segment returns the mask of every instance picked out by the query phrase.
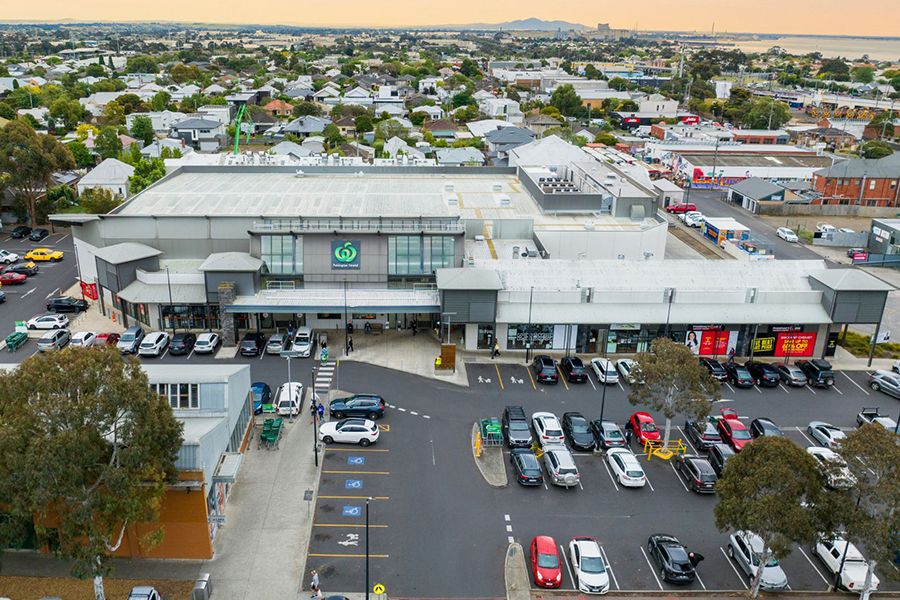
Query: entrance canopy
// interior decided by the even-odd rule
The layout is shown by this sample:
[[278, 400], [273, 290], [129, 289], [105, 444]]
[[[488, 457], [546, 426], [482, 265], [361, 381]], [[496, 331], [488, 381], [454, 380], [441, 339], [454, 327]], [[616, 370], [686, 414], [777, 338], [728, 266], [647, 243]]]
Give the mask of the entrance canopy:
[[423, 290], [391, 289], [337, 289], [303, 289], [301, 290], [264, 290], [252, 296], [238, 296], [232, 305], [226, 307], [226, 313], [295, 313], [314, 312], [329, 313], [345, 311], [359, 313], [363, 312], [412, 314], [440, 312], [440, 300], [439, 291], [432, 289]]

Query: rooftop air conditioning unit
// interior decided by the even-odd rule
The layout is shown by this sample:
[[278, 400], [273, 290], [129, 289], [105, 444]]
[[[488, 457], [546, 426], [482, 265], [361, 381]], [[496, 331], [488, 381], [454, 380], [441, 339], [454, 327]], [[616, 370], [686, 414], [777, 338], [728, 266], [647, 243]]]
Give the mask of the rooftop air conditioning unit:
[[584, 226], [585, 230], [591, 231], [595, 231], [595, 226], [593, 221], [585, 221]]
[[511, 204], [511, 200], [509, 196], [507, 195], [501, 195], [499, 199], [500, 199], [500, 205], [503, 206], [510, 206]]
[[513, 259], [517, 259], [519, 258], [520, 248], [519, 246], [513, 246], [512, 249], [512, 257]]
[[305, 173], [301, 170], [298, 169], [295, 173], [294, 177], [299, 178], [305, 177]]
[[485, 239], [484, 235], [476, 235], [474, 238], [476, 242], [484, 242], [485, 240]]
[[444, 191], [449, 192], [453, 192], [454, 190], [454, 184], [452, 183], [446, 183], [444, 186]]
[[492, 188], [494, 192], [501, 192], [502, 190], [502, 184], [500, 183], [494, 183]]

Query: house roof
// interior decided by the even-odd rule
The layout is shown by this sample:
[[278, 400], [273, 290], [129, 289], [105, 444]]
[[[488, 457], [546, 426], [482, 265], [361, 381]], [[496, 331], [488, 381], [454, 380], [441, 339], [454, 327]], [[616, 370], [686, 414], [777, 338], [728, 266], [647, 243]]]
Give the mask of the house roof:
[[269, 152], [278, 155], [292, 155], [298, 158], [310, 156], [312, 154], [311, 150], [291, 141], [282, 141], [269, 149]]
[[753, 199], [760, 199], [778, 193], [783, 192], [783, 188], [773, 183], [757, 177], [751, 177], [731, 186], [731, 189], [743, 195]]
[[526, 117], [525, 122], [531, 125], [547, 125], [554, 126], [562, 124], [560, 121], [547, 115], [540, 114]]
[[128, 178], [134, 174], [134, 167], [114, 158], [108, 158], [81, 178], [81, 183], [88, 186], [93, 185], [100, 185], [112, 182], [127, 182]]
[[335, 125], [339, 127], [355, 127], [355, 118], [351, 116], [346, 116], [336, 121]]
[[894, 154], [880, 159], [855, 159], [845, 160], [815, 172], [815, 175], [822, 177], [848, 178], [865, 176], [869, 178], [900, 178], [900, 154]]
[[93, 255], [110, 264], [117, 265], [161, 255], [161, 251], [141, 243], [129, 242], [121, 243], [97, 249], [93, 251]]
[[486, 133], [483, 136], [493, 144], [527, 143], [534, 139], [536, 134], [530, 130], [516, 127], [502, 127]]
[[173, 124], [171, 128], [176, 130], [180, 129], [217, 129], [222, 124], [218, 121], [199, 118], [192, 118]]
[[211, 253], [206, 260], [200, 265], [199, 270], [202, 272], [210, 271], [249, 272], [256, 272], [264, 265], [263, 261], [254, 257], [247, 253], [237, 252]]
[[283, 131], [293, 133], [313, 133], [322, 132], [327, 125], [331, 123], [331, 119], [311, 116], [304, 116], [293, 120], [284, 127]]
[[485, 157], [480, 151], [474, 148], [466, 147], [461, 148], [441, 148], [436, 150], [437, 160], [439, 164], [466, 164], [475, 163], [480, 165], [485, 163]]
[[286, 102], [280, 99], [274, 99], [262, 107], [266, 110], [278, 110], [293, 109], [293, 105]]
[[455, 124], [445, 119], [440, 119], [435, 121], [430, 121], [423, 124], [422, 128], [429, 131], [455, 131], [459, 128]]

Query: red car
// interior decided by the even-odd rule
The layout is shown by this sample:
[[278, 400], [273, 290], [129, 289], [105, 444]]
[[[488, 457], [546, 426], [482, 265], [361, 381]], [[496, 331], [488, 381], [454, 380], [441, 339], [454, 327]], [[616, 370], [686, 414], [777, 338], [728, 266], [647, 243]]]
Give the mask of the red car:
[[721, 412], [722, 417], [718, 421], [717, 426], [722, 440], [730, 445], [736, 453], [741, 452], [745, 445], [753, 440], [747, 428], [738, 418], [737, 412], [732, 409], [722, 409]]
[[0, 284], [5, 285], [17, 285], [25, 283], [26, 279], [27, 279], [26, 275], [21, 274], [13, 272], [8, 272], [6, 273], [0, 274]]
[[119, 340], [121, 334], [115, 333], [102, 333], [97, 335], [95, 345], [115, 345]]
[[653, 419], [647, 412], [639, 412], [633, 414], [626, 426], [627, 429], [631, 429], [639, 444], [643, 446], [645, 443], [649, 442], [653, 445], [661, 445], [660, 432]]
[[534, 538], [531, 544], [531, 561], [535, 582], [539, 587], [550, 588], [556, 588], [560, 586], [561, 580], [561, 565], [556, 543], [552, 537], [546, 536], [539, 536]]
[[673, 204], [666, 207], [667, 212], [675, 214], [689, 212], [697, 210], [695, 203], [676, 203], [678, 204]]

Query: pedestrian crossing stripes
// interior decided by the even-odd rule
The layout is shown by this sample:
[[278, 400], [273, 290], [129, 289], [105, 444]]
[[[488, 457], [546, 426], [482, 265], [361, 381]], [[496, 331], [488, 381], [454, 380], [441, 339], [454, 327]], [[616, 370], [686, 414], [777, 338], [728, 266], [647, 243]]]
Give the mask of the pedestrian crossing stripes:
[[322, 394], [327, 394], [331, 388], [336, 366], [336, 362], [331, 361], [321, 365], [318, 367], [315, 379], [314, 390], [317, 395]]

